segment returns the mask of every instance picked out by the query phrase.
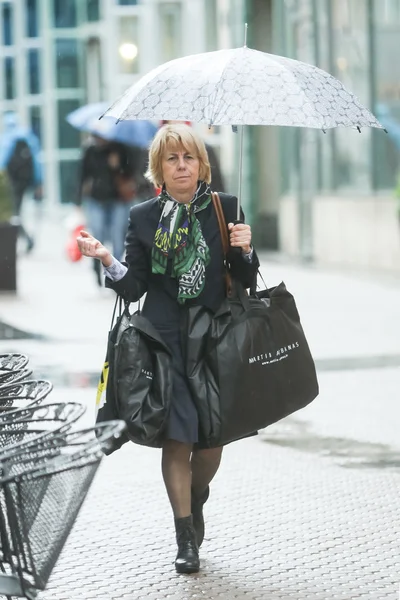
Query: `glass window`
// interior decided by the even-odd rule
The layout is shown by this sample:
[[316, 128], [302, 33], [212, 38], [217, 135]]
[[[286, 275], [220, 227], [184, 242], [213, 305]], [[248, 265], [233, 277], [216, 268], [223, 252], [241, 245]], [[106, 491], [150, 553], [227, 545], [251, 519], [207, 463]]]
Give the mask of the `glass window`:
[[76, 27], [77, 21], [76, 0], [53, 0], [53, 9], [54, 27], [59, 28]]
[[78, 173], [79, 161], [73, 160], [61, 160], [59, 163], [59, 171], [60, 191], [61, 203], [67, 203], [74, 202], [77, 195], [77, 187]]
[[29, 109], [30, 126], [32, 130], [36, 135], [42, 142], [42, 131], [41, 108], [38, 106], [31, 106]]
[[2, 9], [3, 34], [3, 43], [5, 46], [9, 46], [13, 44], [13, 14], [11, 5], [8, 2], [3, 4]]
[[66, 99], [58, 101], [58, 144], [60, 148], [80, 148], [80, 132], [71, 126], [66, 120], [66, 116], [71, 112], [79, 107], [82, 103], [77, 99]]
[[28, 89], [30, 94], [36, 94], [40, 93], [40, 74], [39, 53], [39, 49], [29, 49], [28, 52], [27, 62], [28, 74]]
[[393, 11], [392, 19], [384, 20], [379, 17], [382, 11], [381, 3], [375, 0], [375, 13], [376, 17], [374, 34], [375, 62], [374, 72], [375, 76], [374, 86], [375, 100], [374, 112], [389, 133], [384, 135], [381, 131], [373, 131], [375, 175], [375, 182], [378, 189], [394, 189], [399, 170], [400, 138], [400, 61], [398, 60], [400, 32], [400, 19], [395, 20], [395, 7], [400, 8], [400, 2], [391, 1], [385, 9]]
[[5, 99], [9, 100], [14, 99], [16, 95], [15, 86], [15, 61], [13, 57], [6, 57], [4, 64], [5, 72], [4, 70], [5, 82]]
[[125, 6], [132, 5], [136, 5], [138, 4], [140, 0], [118, 0], [119, 5]]
[[135, 16], [125, 16], [120, 18], [119, 25], [119, 45], [120, 71], [123, 73], [138, 73], [139, 71], [138, 41], [139, 35], [139, 19]]
[[56, 55], [56, 65], [57, 87], [60, 88], [76, 88], [80, 86], [79, 69], [78, 43], [76, 39], [60, 39], [55, 41]]
[[25, 12], [26, 24], [26, 36], [30, 38], [38, 37], [38, 13], [37, 0], [26, 0], [26, 8]]
[[400, 23], [400, 0], [381, 0], [378, 4], [375, 0], [375, 9], [376, 21], [379, 23], [389, 25], [396, 23]]
[[206, 31], [206, 47], [208, 51], [214, 51], [219, 49], [218, 40], [218, 22], [217, 7], [216, 0], [205, 0], [205, 9]]
[[161, 60], [164, 62], [179, 57], [181, 54], [181, 4], [178, 2], [169, 2], [160, 4], [160, 27], [161, 49]]
[[[344, 85], [347, 89], [355, 94], [365, 106], [370, 106], [370, 76], [368, 22], [368, 4], [363, 0], [337, 0], [333, 3], [328, 3], [332, 10], [331, 17], [333, 36], [333, 50], [332, 55], [333, 73]], [[334, 175], [334, 186], [340, 188], [356, 188], [360, 190], [370, 189], [371, 177], [371, 131], [365, 127], [361, 134], [354, 130], [345, 128], [338, 128], [333, 134], [335, 171]]]
[[87, 0], [87, 20], [90, 22], [94, 22], [99, 20], [100, 18], [100, 13], [99, 0]]

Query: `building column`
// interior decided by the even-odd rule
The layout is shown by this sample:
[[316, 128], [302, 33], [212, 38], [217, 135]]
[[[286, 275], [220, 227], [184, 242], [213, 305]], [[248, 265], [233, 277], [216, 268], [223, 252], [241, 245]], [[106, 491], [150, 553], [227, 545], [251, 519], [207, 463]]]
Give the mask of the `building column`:
[[[206, 37], [205, 33], [204, 4], [203, 0], [191, 0], [182, 3], [182, 56], [205, 52], [205, 43]], [[193, 29], [193, 24], [195, 24], [195, 35]]]
[[43, 100], [41, 104], [42, 114], [42, 149], [45, 190], [44, 190], [46, 201], [49, 205], [53, 207], [59, 203], [60, 198], [58, 164], [57, 156], [58, 144], [58, 123], [57, 106], [55, 90], [55, 72], [52, 27], [52, 4], [50, 0], [44, 0], [38, 4], [40, 12], [39, 19], [42, 35], [42, 68], [41, 72], [42, 80], [42, 96]]
[[[316, 158], [317, 142], [317, 136], [321, 133], [308, 128], [297, 128], [296, 136], [297, 172], [297, 199], [299, 220], [298, 224], [299, 232], [299, 249], [300, 257], [307, 262], [313, 260], [313, 204], [317, 188], [317, 162]], [[315, 0], [299, 0], [297, 18], [297, 59], [312, 64], [316, 64], [316, 28], [315, 17], [316, 11]]]
[[158, 64], [159, 48], [159, 38], [158, 7], [158, 0], [146, 0], [142, 7], [142, 21], [141, 30], [143, 33], [141, 36], [141, 46], [140, 50], [141, 54], [141, 72], [144, 74], [150, 71]]

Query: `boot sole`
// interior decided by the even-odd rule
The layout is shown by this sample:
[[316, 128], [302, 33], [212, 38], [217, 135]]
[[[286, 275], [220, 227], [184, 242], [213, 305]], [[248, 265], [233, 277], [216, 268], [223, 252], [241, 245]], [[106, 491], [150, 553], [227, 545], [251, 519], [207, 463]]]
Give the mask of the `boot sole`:
[[183, 566], [176, 565], [175, 568], [177, 573], [182, 574], [191, 574], [199, 572], [200, 568], [200, 566], [187, 566], [181, 565]]

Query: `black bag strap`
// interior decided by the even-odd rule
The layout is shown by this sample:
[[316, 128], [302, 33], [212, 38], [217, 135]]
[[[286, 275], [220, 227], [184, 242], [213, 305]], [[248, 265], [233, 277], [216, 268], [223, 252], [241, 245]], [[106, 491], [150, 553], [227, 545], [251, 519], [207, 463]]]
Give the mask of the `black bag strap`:
[[115, 301], [112, 316], [110, 327], [110, 331], [112, 330], [114, 325], [116, 321], [117, 309], [118, 307], [118, 315], [119, 317], [121, 313], [121, 309], [122, 297], [118, 295], [117, 294]]
[[262, 275], [260, 269], [258, 269], [258, 274], [260, 277], [266, 290], [268, 290], [267, 284], [266, 284]]
[[[228, 296], [232, 296], [233, 286], [232, 279], [228, 268], [227, 259], [227, 255], [229, 251], [229, 242], [228, 233], [225, 216], [219, 195], [216, 191], [211, 193], [214, 208], [217, 216], [221, 237], [224, 255], [224, 262], [226, 270], [226, 287]], [[250, 287], [250, 295], [255, 295], [258, 285], [256, 277], [255, 280], [254, 285]], [[264, 285], [266, 292], [268, 288], [259, 269], [258, 270], [258, 275], [261, 279]]]
[[[113, 310], [110, 328], [110, 332], [112, 330], [118, 318], [120, 318], [123, 313], [129, 309], [130, 303], [129, 301], [125, 301], [122, 296], [118, 295], [117, 294]], [[140, 310], [140, 299], [139, 301], [139, 312]]]

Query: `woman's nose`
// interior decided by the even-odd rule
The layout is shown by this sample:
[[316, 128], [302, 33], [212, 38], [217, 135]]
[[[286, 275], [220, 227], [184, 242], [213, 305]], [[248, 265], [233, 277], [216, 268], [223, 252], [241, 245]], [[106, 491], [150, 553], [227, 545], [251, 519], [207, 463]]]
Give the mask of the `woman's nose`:
[[183, 156], [180, 156], [178, 159], [178, 168], [180, 169], [185, 168], [186, 164], [185, 166], [185, 161]]

